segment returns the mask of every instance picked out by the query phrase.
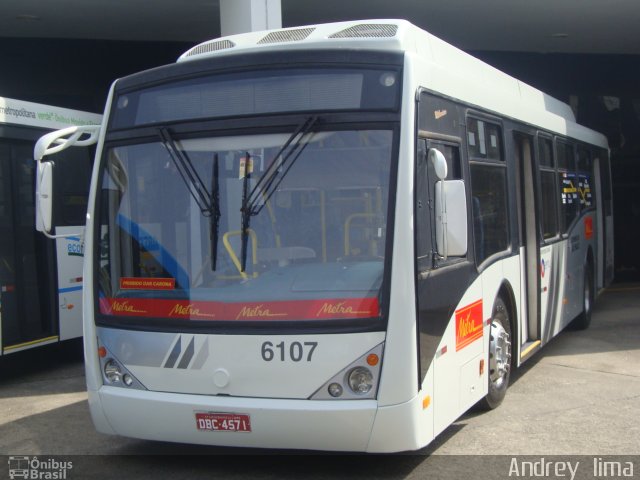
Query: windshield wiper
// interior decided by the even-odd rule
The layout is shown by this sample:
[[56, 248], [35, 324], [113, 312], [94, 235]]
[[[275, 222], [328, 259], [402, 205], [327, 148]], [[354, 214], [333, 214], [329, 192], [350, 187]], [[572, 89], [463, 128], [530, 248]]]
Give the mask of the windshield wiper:
[[211, 193], [210, 194], [205, 185], [186, 152], [178, 148], [169, 130], [162, 126], [158, 131], [161, 140], [190, 194], [199, 208], [203, 216], [210, 218], [211, 262], [212, 271], [216, 271], [219, 221], [221, 214], [219, 206], [219, 177], [218, 154], [214, 155], [212, 178]]
[[185, 184], [189, 192], [200, 209], [203, 215], [208, 217], [214, 214], [214, 207], [212, 197], [207, 190], [203, 182], [188, 156], [185, 152], [179, 149], [176, 144], [167, 128], [163, 127], [158, 129], [162, 143], [167, 150], [174, 164]]
[[242, 207], [241, 209], [242, 213], [241, 222], [241, 272], [244, 272], [246, 268], [246, 261], [249, 224], [250, 215], [246, 213], [245, 207], [247, 200], [249, 183], [251, 176], [251, 157], [248, 151], [245, 155], [245, 161], [243, 185]]
[[250, 176], [250, 160], [248, 152], [246, 161], [241, 212], [241, 272], [245, 272], [246, 266], [247, 245], [250, 216], [258, 215], [267, 203], [303, 151], [307, 144], [302, 144], [302, 139], [307, 135], [318, 120], [318, 116], [310, 116], [303, 121], [294, 131], [280, 149], [269, 167], [253, 188], [248, 192]]
[[[243, 211], [246, 209], [251, 216], [259, 214], [275, 191], [306, 146], [306, 143], [301, 146], [301, 141], [317, 121], [319, 117], [309, 117], [301, 124], [295, 130], [283, 145], [274, 158], [274, 160], [265, 173], [256, 184], [243, 202]], [[260, 198], [263, 198], [262, 202], [258, 205]]]
[[219, 162], [218, 153], [215, 153], [213, 163], [211, 194], [211, 198], [212, 206], [214, 210], [210, 218], [210, 249], [211, 267], [212, 271], [216, 271], [217, 261], [217, 249], [219, 237], [219, 222], [221, 215], [219, 204]]

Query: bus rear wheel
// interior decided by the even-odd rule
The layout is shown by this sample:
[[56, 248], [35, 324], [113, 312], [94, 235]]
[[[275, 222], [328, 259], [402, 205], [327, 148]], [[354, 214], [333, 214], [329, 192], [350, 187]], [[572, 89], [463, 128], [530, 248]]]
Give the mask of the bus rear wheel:
[[574, 321], [572, 327], [577, 330], [584, 330], [588, 328], [591, 322], [592, 311], [594, 300], [594, 295], [593, 276], [591, 267], [587, 264], [585, 268], [583, 287], [583, 311]]
[[511, 367], [511, 328], [508, 309], [503, 299], [498, 297], [494, 305], [490, 329], [489, 360], [488, 383], [488, 393], [480, 403], [480, 406], [485, 409], [495, 409], [501, 404], [505, 396], [509, 383]]

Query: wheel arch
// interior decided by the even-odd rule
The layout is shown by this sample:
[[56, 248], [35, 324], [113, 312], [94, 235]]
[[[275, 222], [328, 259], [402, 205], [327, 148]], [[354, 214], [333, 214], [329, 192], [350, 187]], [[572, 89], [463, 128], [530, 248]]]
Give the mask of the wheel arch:
[[593, 271], [595, 263], [595, 259], [592, 246], [590, 245], [587, 250], [587, 252], [585, 258], [585, 265], [587, 265], [591, 267], [592, 271], [592, 273], [594, 273]]
[[592, 245], [588, 245], [587, 251], [584, 262], [583, 268], [585, 268], [585, 274], [587, 268], [590, 270], [591, 282], [594, 292], [593, 291], [594, 299], [598, 294], [599, 287], [598, 284], [598, 274], [594, 255]]

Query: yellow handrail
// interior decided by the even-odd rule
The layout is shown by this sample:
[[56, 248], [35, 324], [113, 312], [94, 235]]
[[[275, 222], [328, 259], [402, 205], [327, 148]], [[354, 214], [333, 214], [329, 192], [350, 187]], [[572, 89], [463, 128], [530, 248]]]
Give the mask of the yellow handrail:
[[347, 217], [345, 224], [345, 236], [344, 240], [345, 256], [350, 256], [350, 233], [351, 223], [354, 219], [361, 218], [375, 218], [378, 216], [373, 213], [356, 213]]
[[[223, 236], [223, 243], [233, 263], [239, 271], [241, 278], [246, 279], [248, 278], [247, 273], [242, 271], [242, 266], [229, 241], [229, 237], [242, 235], [242, 231], [239, 230], [235, 231], [228, 231]], [[255, 231], [249, 228], [247, 231], [251, 240], [252, 252], [252, 264], [257, 265], [257, 237]], [[254, 278], [258, 276], [258, 272], [253, 272], [252, 275]]]

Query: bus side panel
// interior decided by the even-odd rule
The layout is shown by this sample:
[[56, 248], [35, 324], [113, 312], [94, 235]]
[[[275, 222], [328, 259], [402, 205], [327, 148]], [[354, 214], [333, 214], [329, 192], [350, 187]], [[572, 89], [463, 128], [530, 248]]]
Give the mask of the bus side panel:
[[[479, 277], [469, 286], [455, 308], [438, 347], [433, 361], [434, 369], [433, 405], [434, 411], [434, 432], [437, 436], [471, 406], [486, 394], [487, 386], [486, 372], [480, 374], [479, 365], [480, 361], [485, 355], [484, 338], [488, 336], [488, 329], [484, 324], [484, 306], [482, 286], [482, 277]], [[475, 368], [477, 375], [471, 377], [468, 373], [470, 368]], [[478, 336], [474, 330], [479, 324], [482, 330]]]
[[604, 230], [600, 239], [603, 244], [603, 255], [598, 257], [597, 262], [604, 266], [604, 276], [602, 286], [603, 288], [609, 285], [613, 280], [614, 276], [614, 242], [613, 207], [611, 177], [610, 162], [609, 152], [602, 149], [600, 160], [599, 169], [600, 183], [597, 184], [600, 188], [596, 195], [596, 199], [602, 199], [602, 205], [598, 204], [599, 217], [603, 217], [604, 221], [602, 226]]
[[594, 276], [596, 292], [603, 288], [605, 283], [605, 269], [606, 269], [604, 248], [605, 250], [605, 235], [604, 214], [603, 194], [602, 161], [597, 154], [594, 159], [593, 167], [594, 183], [596, 190], [595, 200], [597, 213], [594, 223], [595, 236], [597, 245], [594, 254], [596, 259], [594, 267], [595, 269]]
[[540, 329], [542, 338], [546, 337], [545, 333], [553, 323], [551, 313], [554, 308], [557, 283], [553, 274], [552, 276], [552, 270], [554, 263], [554, 253], [556, 250], [553, 245], [544, 245], [539, 249], [540, 263], [538, 267], [538, 273], [540, 277]]
[[[366, 451], [372, 453], [383, 453], [415, 450], [423, 447], [433, 440], [433, 414], [434, 410], [431, 404], [431, 396], [420, 393], [406, 403], [384, 407], [378, 407], [369, 442]], [[429, 385], [432, 384], [433, 375], [427, 375]], [[431, 391], [429, 388], [424, 391]]]
[[[64, 237], [56, 240], [56, 254], [58, 275], [57, 279], [59, 319], [59, 335], [61, 341], [82, 336], [82, 274], [84, 255], [84, 247], [79, 236]], [[57, 227], [56, 232], [60, 235], [71, 235], [76, 234], [85, 227]]]
[[[522, 312], [519, 300], [520, 280], [519, 255], [514, 255], [498, 261], [484, 269], [479, 278], [469, 286], [462, 299], [456, 306], [423, 385], [425, 395], [429, 392], [430, 376], [433, 369], [433, 381], [434, 435], [439, 434], [461, 415], [488, 393], [488, 358], [490, 334], [490, 325], [495, 301], [503, 287], [510, 297], [503, 299], [509, 304], [513, 301], [514, 312], [510, 312], [513, 330], [518, 324], [517, 318]], [[475, 340], [470, 340], [469, 319], [473, 319], [475, 314], [473, 306], [481, 305], [481, 315], [482, 335]]]
[[[492, 318], [494, 303], [502, 288], [510, 298], [502, 299], [514, 309], [510, 313], [510, 323], [512, 343], [511, 350], [512, 356], [518, 355], [517, 348], [518, 338], [520, 338], [521, 332], [524, 328], [526, 336], [526, 325], [522, 320], [526, 315], [526, 305], [523, 300], [521, 293], [523, 289], [521, 287], [522, 283], [521, 270], [522, 255], [513, 255], [486, 269], [489, 271], [496, 269], [495, 273], [490, 275], [483, 273], [483, 291], [487, 304], [485, 310], [485, 320], [487, 321]], [[490, 337], [489, 332], [487, 332], [485, 349], [488, 362], [489, 343]]]
[[[593, 213], [591, 212], [581, 215], [570, 230], [565, 244], [566, 260], [564, 271], [566, 272], [565, 277], [565, 286], [563, 300], [563, 311], [562, 322], [559, 331], [567, 325], [582, 312], [583, 298], [584, 291], [583, 286], [588, 252], [590, 248], [595, 254], [595, 241], [591, 236], [588, 240], [585, 235], [587, 222], [592, 225]], [[592, 219], [587, 221], [586, 218]]]
[[542, 293], [547, 295], [546, 311], [542, 312], [541, 320], [542, 344], [545, 344], [562, 330], [566, 324], [563, 318], [563, 302], [566, 277], [563, 273], [566, 267], [566, 241], [559, 241], [548, 246], [543, 249], [545, 251], [550, 250], [550, 255], [541, 255], [544, 260], [544, 268], [541, 264], [541, 275], [544, 274], [542, 286], [547, 288], [547, 291]]
[[603, 287], [607, 287], [613, 282], [614, 276], [614, 240], [613, 236], [614, 228], [614, 224], [613, 215], [612, 214], [605, 216], [605, 236], [606, 240], [605, 247], [605, 278]]

